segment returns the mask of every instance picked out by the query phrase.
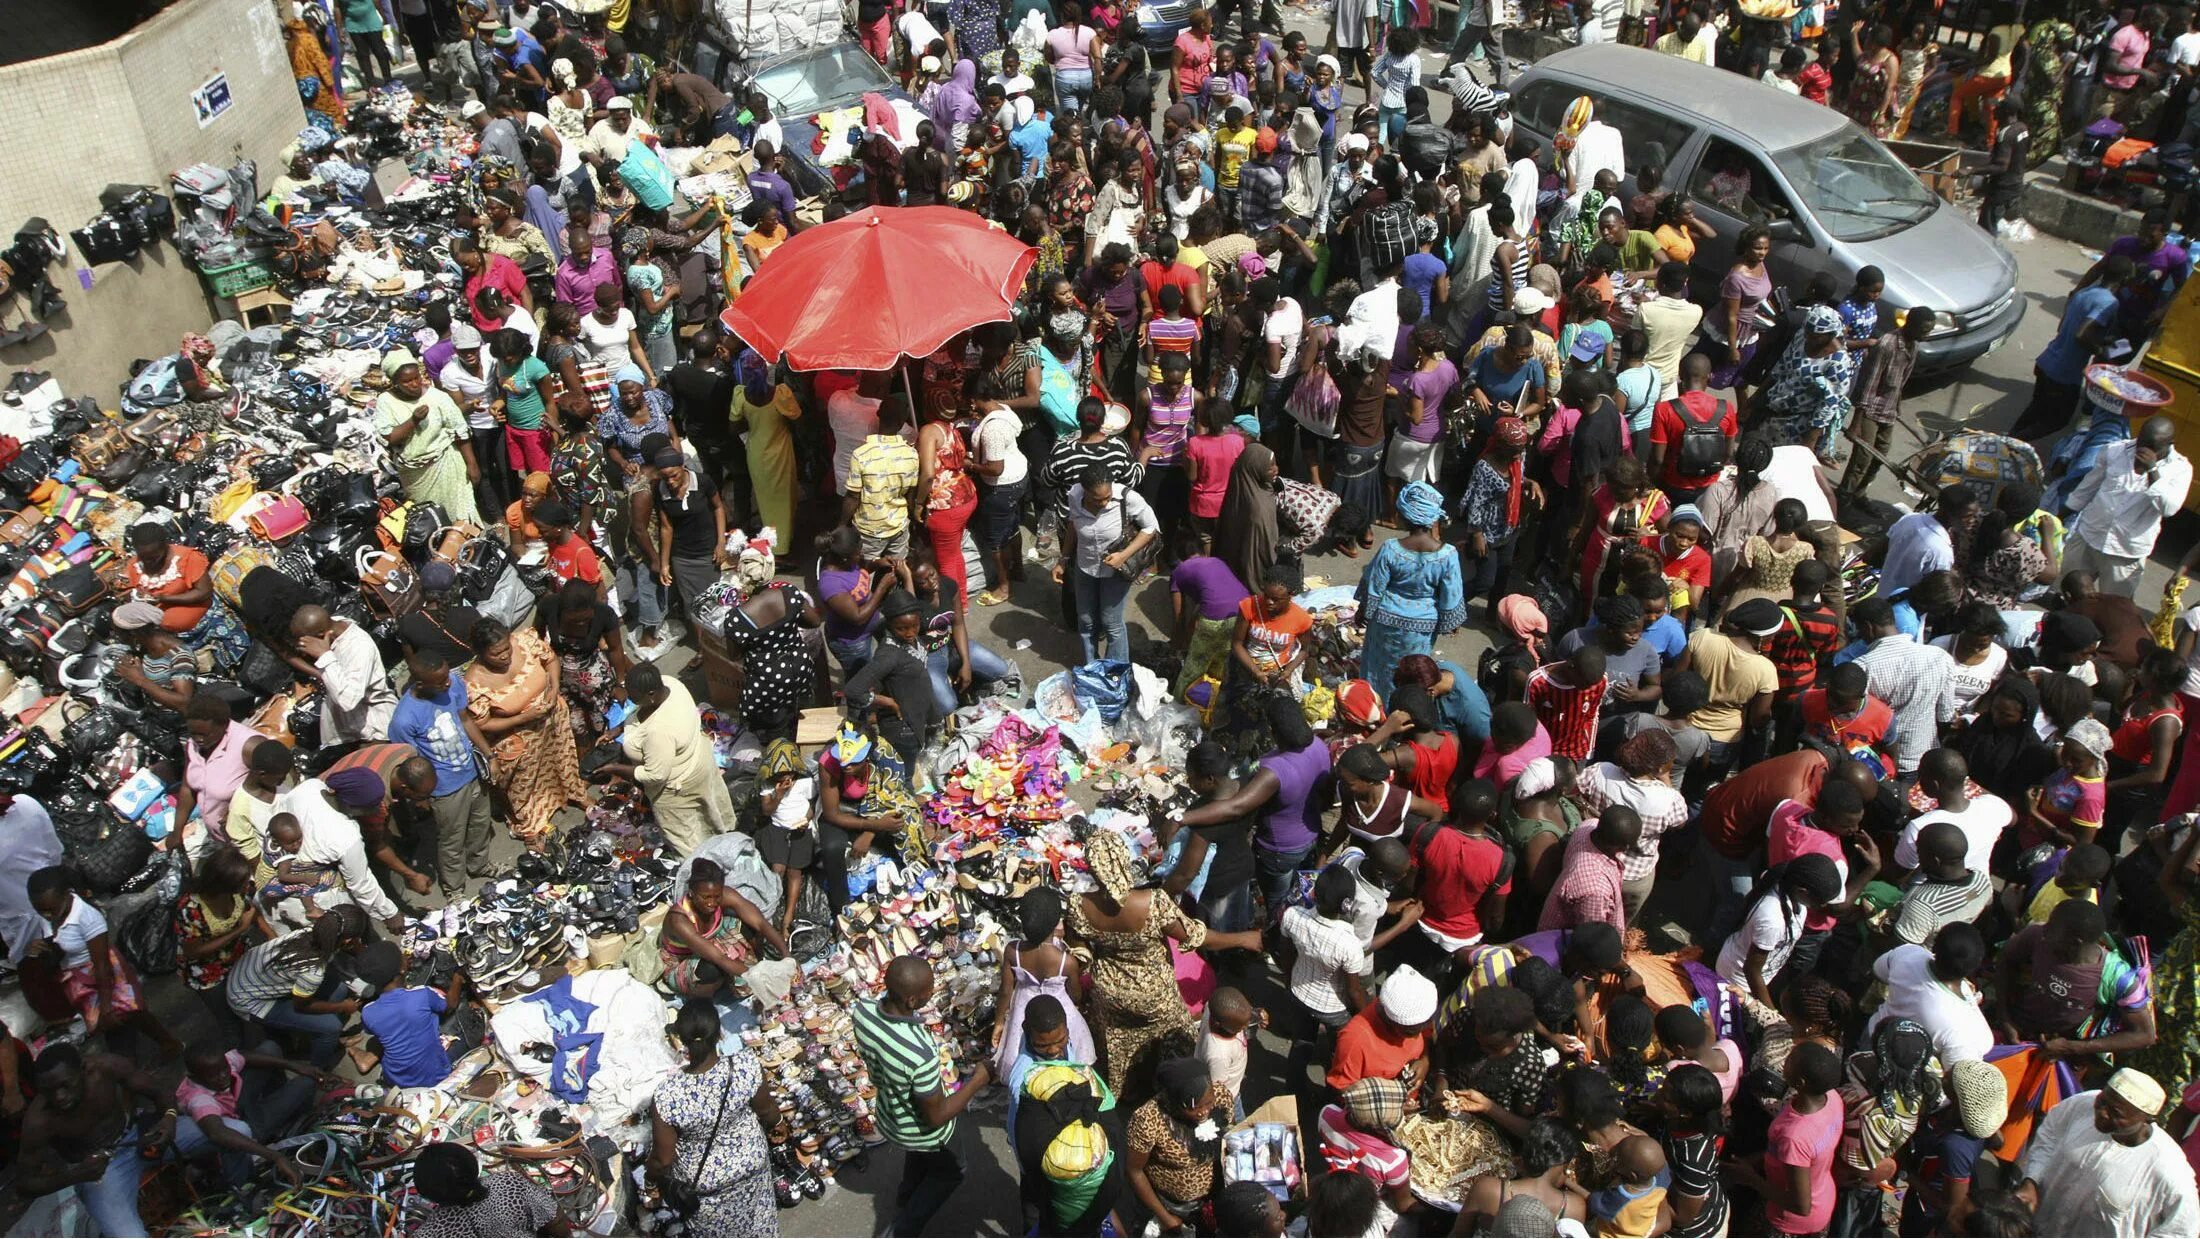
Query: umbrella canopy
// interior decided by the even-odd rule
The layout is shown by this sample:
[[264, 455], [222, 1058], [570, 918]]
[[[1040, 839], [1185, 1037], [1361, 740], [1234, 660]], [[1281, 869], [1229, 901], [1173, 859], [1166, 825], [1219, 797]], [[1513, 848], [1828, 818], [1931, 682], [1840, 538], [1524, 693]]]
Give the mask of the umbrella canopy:
[[796, 369], [887, 370], [906, 359], [928, 357], [956, 335], [982, 324], [1011, 320], [1015, 298], [1036, 257], [1036, 250], [968, 212], [948, 207], [872, 207], [798, 233], [779, 246], [720, 317], [725, 327], [769, 360], [785, 359]]

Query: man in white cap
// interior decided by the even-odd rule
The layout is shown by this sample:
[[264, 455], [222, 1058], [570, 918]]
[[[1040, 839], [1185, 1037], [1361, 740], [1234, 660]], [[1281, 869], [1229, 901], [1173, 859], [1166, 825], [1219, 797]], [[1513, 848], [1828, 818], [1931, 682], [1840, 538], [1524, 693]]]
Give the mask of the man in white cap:
[[2046, 1115], [2034, 1132], [2022, 1161], [2023, 1178], [2015, 1193], [2035, 1209], [2035, 1234], [2079, 1236], [2188, 1236], [2200, 1234], [2200, 1199], [2193, 1170], [2176, 1141], [2154, 1121], [2169, 1100], [2162, 1086], [2150, 1076], [2129, 1067], [2116, 1072], [2103, 1089], [2067, 1097]]
[[632, 101], [624, 96], [615, 96], [606, 103], [606, 117], [590, 128], [584, 145], [583, 159], [600, 166], [606, 163], [616, 165], [625, 159], [630, 141], [654, 136], [654, 129], [636, 117]]
[[1900, 1233], [1907, 1235], [1946, 1234], [1949, 1218], [1968, 1204], [1975, 1169], [2009, 1115], [2007, 1084], [1999, 1069], [1977, 1058], [1954, 1062], [1944, 1073], [1950, 1103], [1922, 1116], [1907, 1148], [1905, 1161], [1913, 1167], [1903, 1205]]
[[1410, 966], [1400, 966], [1383, 982], [1377, 1002], [1360, 1011], [1338, 1034], [1326, 1079], [1329, 1088], [1340, 1092], [1363, 1078], [1393, 1079], [1405, 1083], [1410, 1101], [1429, 1072], [1430, 1028], [1439, 1004], [1436, 984]]

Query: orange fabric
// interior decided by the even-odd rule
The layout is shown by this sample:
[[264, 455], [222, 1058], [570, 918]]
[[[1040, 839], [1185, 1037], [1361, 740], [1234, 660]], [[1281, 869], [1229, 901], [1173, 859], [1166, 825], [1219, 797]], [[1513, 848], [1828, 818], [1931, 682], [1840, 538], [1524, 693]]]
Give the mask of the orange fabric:
[[[171, 545], [169, 567], [156, 582], [145, 581], [142, 567], [134, 555], [128, 559], [125, 586], [136, 597], [146, 600], [191, 592], [206, 581], [209, 564], [203, 552], [187, 546]], [[163, 608], [162, 628], [175, 633], [189, 632], [205, 617], [208, 606]]]

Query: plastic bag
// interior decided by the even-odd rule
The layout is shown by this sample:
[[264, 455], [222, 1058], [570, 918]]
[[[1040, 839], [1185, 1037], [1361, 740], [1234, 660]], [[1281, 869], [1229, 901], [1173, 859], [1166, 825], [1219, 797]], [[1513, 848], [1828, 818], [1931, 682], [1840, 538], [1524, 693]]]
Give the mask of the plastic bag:
[[1119, 720], [1135, 695], [1132, 664], [1124, 660], [1102, 659], [1084, 664], [1071, 670], [1071, 681], [1079, 702], [1098, 711], [1102, 720], [1111, 726]]
[[670, 206], [674, 198], [674, 176], [661, 158], [645, 142], [629, 141], [627, 152], [620, 164], [621, 179], [633, 189], [639, 202], [652, 209], [662, 209]]

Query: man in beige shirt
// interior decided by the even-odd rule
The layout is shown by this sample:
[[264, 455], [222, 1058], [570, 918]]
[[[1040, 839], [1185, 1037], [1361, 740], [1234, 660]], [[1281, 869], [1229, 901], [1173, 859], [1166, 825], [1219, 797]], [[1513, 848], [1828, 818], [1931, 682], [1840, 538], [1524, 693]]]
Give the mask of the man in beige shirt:
[[667, 680], [653, 663], [642, 662], [627, 671], [625, 689], [638, 711], [625, 723], [620, 745], [630, 762], [605, 765], [601, 774], [629, 777], [643, 789], [665, 838], [684, 854], [692, 856], [709, 837], [735, 829], [735, 812], [723, 779], [718, 770], [713, 745], [701, 729], [699, 713], [691, 693], [677, 680]]
[[1687, 263], [1667, 262], [1658, 270], [1656, 295], [1638, 306], [1634, 324], [1645, 332], [1647, 343], [1646, 361], [1657, 370], [1661, 383], [1660, 401], [1674, 399], [1679, 393], [1678, 371], [1680, 362], [1703, 317], [1703, 308], [1688, 299], [1690, 269]]

